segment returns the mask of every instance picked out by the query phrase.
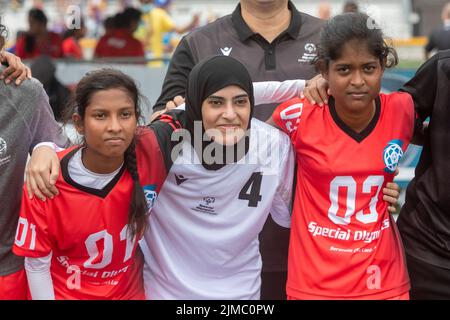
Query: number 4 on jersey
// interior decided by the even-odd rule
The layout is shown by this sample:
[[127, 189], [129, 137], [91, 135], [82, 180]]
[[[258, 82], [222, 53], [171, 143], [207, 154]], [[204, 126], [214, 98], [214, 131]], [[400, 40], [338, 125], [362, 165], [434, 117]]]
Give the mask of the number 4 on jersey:
[[240, 191], [238, 199], [245, 200], [249, 201], [248, 206], [251, 207], [257, 207], [259, 201], [261, 201], [262, 197], [260, 193], [262, 180], [262, 173], [260, 172], [254, 172], [247, 182], [245, 184], [241, 191]]

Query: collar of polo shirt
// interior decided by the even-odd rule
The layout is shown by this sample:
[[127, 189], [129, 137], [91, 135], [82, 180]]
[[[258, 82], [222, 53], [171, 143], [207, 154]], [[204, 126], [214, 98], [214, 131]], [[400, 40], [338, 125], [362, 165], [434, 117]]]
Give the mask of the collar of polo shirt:
[[[236, 30], [241, 41], [244, 42], [251, 37], [258, 34], [252, 31], [244, 20], [241, 13], [241, 6], [239, 3], [232, 15], [232, 19], [233, 25]], [[291, 1], [289, 1], [288, 4], [289, 9], [292, 13], [291, 21], [289, 27], [281, 34], [285, 33], [293, 39], [296, 39], [300, 31], [301, 21], [301, 17], [299, 12]]]

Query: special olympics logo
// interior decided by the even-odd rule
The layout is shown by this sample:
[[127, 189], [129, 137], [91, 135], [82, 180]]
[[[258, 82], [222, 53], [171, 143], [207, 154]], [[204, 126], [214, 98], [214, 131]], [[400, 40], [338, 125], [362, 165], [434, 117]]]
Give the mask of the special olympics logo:
[[304, 48], [305, 48], [306, 51], [311, 54], [316, 51], [316, 46], [312, 43], [307, 43]]
[[213, 197], [205, 197], [204, 196], [203, 201], [209, 206], [213, 203], [215, 202], [215, 198]]
[[403, 151], [401, 147], [403, 144], [403, 142], [399, 140], [391, 140], [385, 148], [383, 154], [383, 158], [385, 166], [386, 166], [385, 171], [390, 173], [394, 173], [397, 167], [400, 160], [403, 156]]
[[144, 186], [143, 189], [149, 210], [152, 209], [152, 208], [157, 197], [156, 189], [156, 185], [146, 185], [148, 186]]
[[6, 141], [2, 138], [0, 136], [0, 157], [5, 155], [7, 151], [7, 146]]

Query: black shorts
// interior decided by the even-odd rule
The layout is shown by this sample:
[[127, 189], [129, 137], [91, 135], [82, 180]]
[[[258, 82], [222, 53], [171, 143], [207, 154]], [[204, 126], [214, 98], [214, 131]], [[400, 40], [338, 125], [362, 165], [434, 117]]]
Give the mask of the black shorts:
[[406, 255], [408, 270], [411, 282], [411, 287], [410, 296], [411, 300], [426, 300], [430, 299], [439, 300], [445, 299], [446, 300], [450, 299], [450, 269], [445, 269], [425, 262], [409, 255]]
[[261, 300], [287, 300], [286, 294], [286, 290], [287, 272], [277, 272], [263, 271], [261, 274], [262, 283], [261, 284]]

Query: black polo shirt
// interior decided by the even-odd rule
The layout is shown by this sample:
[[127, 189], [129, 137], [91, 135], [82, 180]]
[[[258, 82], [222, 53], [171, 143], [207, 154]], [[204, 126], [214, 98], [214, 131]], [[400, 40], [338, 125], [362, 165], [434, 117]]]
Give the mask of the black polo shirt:
[[[234, 12], [192, 32], [183, 38], [175, 51], [168, 68], [160, 97], [154, 106], [154, 110], [164, 109], [166, 103], [178, 95], [185, 96], [186, 84], [189, 73], [193, 66], [206, 57], [221, 54], [232, 56], [242, 62], [247, 68], [254, 81], [281, 81], [295, 79], [310, 79], [318, 73], [310, 62], [316, 55], [316, 44], [319, 38], [319, 31], [323, 24], [322, 20], [298, 11], [290, 1], [289, 8], [293, 14], [289, 27], [270, 43], [259, 34], [252, 31], [242, 18], [240, 5], [238, 5]], [[268, 119], [274, 108], [257, 107], [254, 115], [261, 120]]]
[[411, 94], [414, 100], [417, 113], [422, 121], [430, 117], [430, 124], [425, 133], [423, 149], [419, 162], [415, 170], [415, 178], [409, 183], [406, 193], [406, 201], [400, 213], [398, 225], [407, 254], [431, 264], [444, 268], [450, 269], [450, 50], [440, 52], [427, 61], [417, 72], [415, 76], [401, 89]]
[[428, 42], [425, 48], [426, 52], [430, 52], [435, 49], [439, 51], [443, 50], [447, 50], [450, 49], [450, 24], [446, 24], [434, 30], [433, 31], [429, 37]]
[[[280, 81], [296, 79], [309, 79], [315, 76], [317, 72], [311, 61], [315, 59], [320, 30], [324, 23], [319, 19], [298, 11], [290, 1], [288, 5], [291, 12], [291, 21], [287, 29], [283, 32], [270, 43], [259, 34], [252, 31], [242, 17], [240, 4], [237, 6], [234, 12], [192, 32], [183, 38], [175, 51], [168, 68], [160, 97], [155, 105], [154, 110], [164, 109], [166, 103], [178, 95], [185, 96], [187, 81], [189, 73], [195, 64], [201, 60], [210, 56], [224, 54], [235, 58], [246, 66], [254, 82], [261, 81]], [[269, 218], [260, 236], [261, 250], [263, 262], [263, 271], [286, 271], [289, 236], [289, 230], [276, 225], [269, 216]], [[276, 105], [266, 105], [255, 108], [253, 116], [264, 121], [270, 117]]]

